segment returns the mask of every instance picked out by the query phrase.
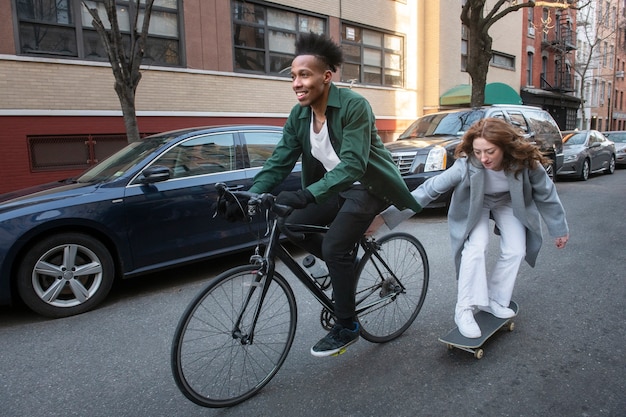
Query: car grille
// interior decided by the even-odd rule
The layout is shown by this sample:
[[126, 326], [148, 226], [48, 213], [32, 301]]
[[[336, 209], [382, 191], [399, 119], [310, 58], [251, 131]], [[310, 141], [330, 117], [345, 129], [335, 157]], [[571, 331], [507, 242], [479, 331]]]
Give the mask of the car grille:
[[401, 174], [403, 175], [411, 173], [411, 168], [415, 159], [417, 152], [416, 151], [412, 152], [396, 152], [392, 153], [392, 157], [394, 162], [398, 167]]

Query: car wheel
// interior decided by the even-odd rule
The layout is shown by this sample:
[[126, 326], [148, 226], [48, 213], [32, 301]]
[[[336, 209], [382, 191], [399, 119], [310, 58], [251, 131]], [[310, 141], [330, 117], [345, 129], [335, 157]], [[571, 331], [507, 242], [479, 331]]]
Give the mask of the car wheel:
[[17, 286], [20, 297], [29, 308], [42, 315], [54, 318], [66, 317], [89, 311], [102, 302], [111, 289], [115, 275], [113, 259], [107, 248], [99, 241], [87, 235], [76, 233], [64, 233], [45, 238], [33, 245], [23, 258], [19, 268]]
[[590, 163], [588, 159], [585, 159], [583, 162], [580, 175], [579, 174], [579, 179], [583, 181], [584, 181], [588, 180], [590, 171]]
[[612, 154], [611, 157], [609, 161], [609, 166], [605, 169], [604, 173], [609, 175], [614, 173], [615, 171], [615, 158]]

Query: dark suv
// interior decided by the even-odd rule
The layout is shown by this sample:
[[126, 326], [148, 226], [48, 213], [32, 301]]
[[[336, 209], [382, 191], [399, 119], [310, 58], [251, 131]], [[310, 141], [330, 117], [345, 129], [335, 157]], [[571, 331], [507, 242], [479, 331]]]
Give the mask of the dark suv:
[[[485, 117], [495, 117], [503, 119], [521, 129], [526, 139], [535, 144], [554, 162], [545, 168], [552, 179], [563, 162], [562, 137], [557, 124], [548, 112], [537, 107], [518, 105], [493, 105], [476, 108], [460, 109], [429, 114], [419, 118], [395, 141], [386, 144], [407, 184], [411, 190], [422, 184], [425, 180], [442, 172], [454, 163], [454, 151], [465, 131], [475, 122]], [[449, 201], [450, 193], [433, 202], [429, 207], [445, 206]]]

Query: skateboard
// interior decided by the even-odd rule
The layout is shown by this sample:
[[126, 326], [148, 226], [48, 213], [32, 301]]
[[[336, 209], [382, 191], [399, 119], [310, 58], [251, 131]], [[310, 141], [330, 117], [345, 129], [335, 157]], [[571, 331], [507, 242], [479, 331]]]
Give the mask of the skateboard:
[[[504, 327], [509, 331], [513, 331], [514, 325], [513, 318], [505, 319], [501, 319], [494, 316], [490, 313], [483, 311], [479, 311], [474, 317], [481, 330], [482, 334], [480, 338], [466, 338], [459, 332], [458, 327], [453, 329], [445, 335], [439, 338], [439, 341], [447, 344], [448, 349], [456, 348], [473, 353], [476, 359], [482, 359], [484, 352], [482, 346], [485, 342], [489, 338], [500, 329]], [[519, 306], [512, 300], [509, 306], [517, 314], [519, 310]]]

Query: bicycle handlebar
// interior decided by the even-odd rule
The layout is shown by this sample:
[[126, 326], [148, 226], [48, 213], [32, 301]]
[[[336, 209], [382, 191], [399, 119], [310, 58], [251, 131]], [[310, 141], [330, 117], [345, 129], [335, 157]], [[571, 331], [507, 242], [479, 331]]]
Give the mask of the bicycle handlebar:
[[247, 212], [248, 216], [253, 216], [257, 211], [258, 206], [265, 208], [276, 214], [277, 218], [277, 225], [281, 232], [289, 239], [293, 241], [303, 240], [305, 235], [293, 233], [285, 223], [287, 217], [294, 209], [293, 207], [276, 203], [274, 195], [269, 193], [258, 194], [229, 188], [225, 183], [216, 183], [215, 186], [218, 192], [219, 199], [225, 198], [225, 196], [228, 192], [240, 205], [238, 197], [244, 197], [247, 201]]

